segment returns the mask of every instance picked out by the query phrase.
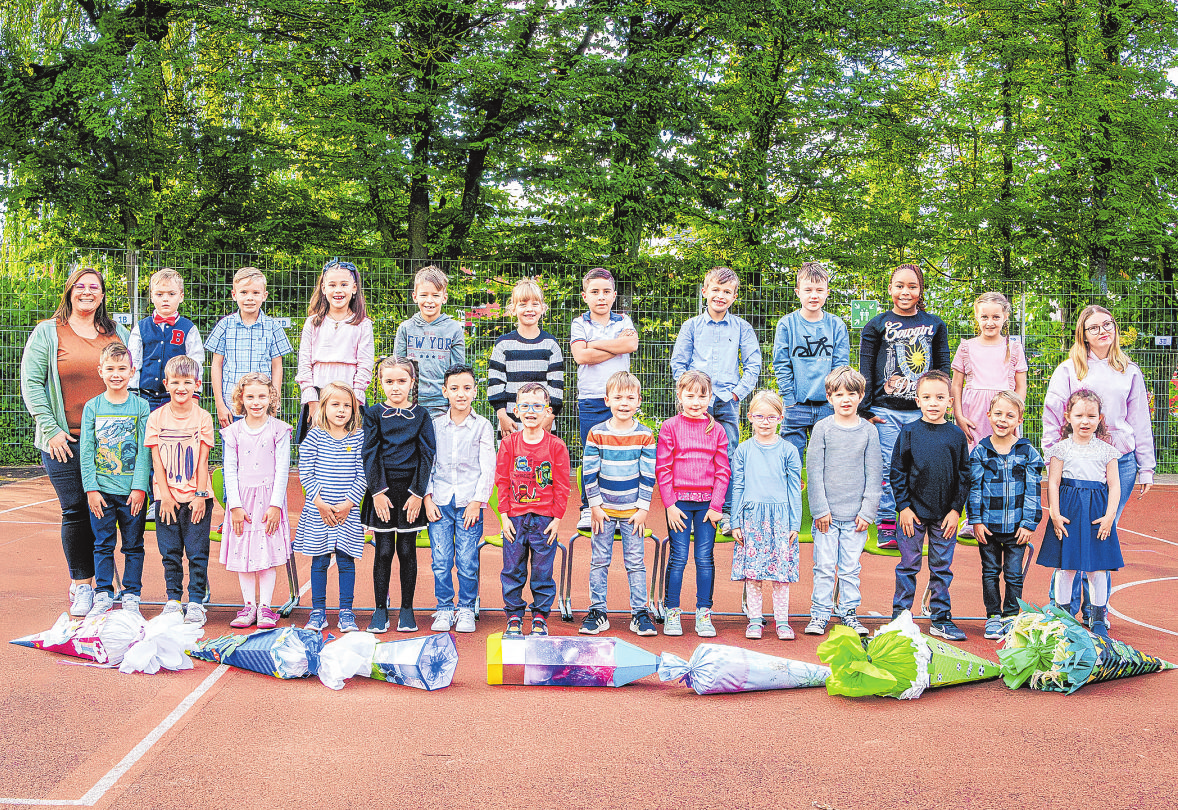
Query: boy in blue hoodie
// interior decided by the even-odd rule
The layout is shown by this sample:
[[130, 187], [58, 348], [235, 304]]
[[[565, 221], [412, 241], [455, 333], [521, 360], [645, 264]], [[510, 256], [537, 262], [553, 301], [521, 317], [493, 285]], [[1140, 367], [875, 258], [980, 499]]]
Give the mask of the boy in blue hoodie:
[[416, 362], [418, 369], [418, 401], [435, 418], [447, 412], [449, 405], [443, 392], [445, 373], [451, 366], [465, 363], [465, 337], [462, 325], [443, 312], [442, 308], [447, 302], [447, 275], [436, 266], [430, 265], [419, 270], [415, 275], [413, 298], [420, 312], [398, 326], [394, 343], [394, 353], [397, 357], [408, 358]]

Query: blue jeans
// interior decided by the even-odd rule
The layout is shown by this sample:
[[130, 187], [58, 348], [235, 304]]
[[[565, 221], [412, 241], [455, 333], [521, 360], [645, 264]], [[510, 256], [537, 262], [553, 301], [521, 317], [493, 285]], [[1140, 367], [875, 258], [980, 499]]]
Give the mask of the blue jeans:
[[708, 502], [678, 501], [675, 505], [686, 514], [684, 530], [674, 530], [668, 525], [669, 542], [671, 548], [667, 580], [666, 608], [680, 608], [680, 594], [693, 533], [696, 571], [696, 608], [711, 608], [714, 588], [714, 551], [715, 527], [704, 519], [710, 507]]
[[515, 617], [521, 618], [529, 606], [524, 603], [522, 596], [524, 586], [528, 578], [528, 561], [531, 556], [531, 589], [533, 601], [530, 607], [534, 616], [547, 617], [555, 600], [556, 588], [553, 573], [556, 550], [556, 539], [550, 544], [544, 530], [554, 518], [527, 512], [524, 516], [510, 517], [515, 533], [514, 541], [508, 542], [504, 538], [501, 580], [506, 614], [508, 618]]
[[[578, 419], [582, 453], [583, 456], [588, 434], [591, 429], [597, 425], [608, 420], [612, 415], [611, 410], [606, 406], [604, 398], [578, 399]], [[581, 510], [588, 508], [588, 502], [584, 487], [583, 477], [582, 475], [581, 490]]]
[[644, 561], [645, 551], [645, 539], [626, 518], [607, 517], [603, 522], [602, 531], [592, 536], [592, 547], [590, 577], [590, 609], [606, 611], [608, 569], [611, 562], [616, 533], [620, 533], [624, 560], [629, 588], [629, 598], [631, 614], [646, 609], [648, 599]]
[[455, 603], [455, 594], [452, 572], [456, 566], [458, 571], [458, 607], [474, 610], [478, 596], [479, 574], [478, 546], [483, 534], [483, 518], [481, 512], [477, 521], [468, 529], [463, 526], [464, 506], [459, 508], [453, 500], [448, 504], [436, 504], [442, 517], [427, 526], [431, 548], [431, 566], [434, 577], [437, 610], [453, 610]]
[[800, 458], [804, 463], [806, 447], [814, 426], [819, 420], [833, 415], [833, 407], [828, 404], [819, 406], [800, 403], [787, 408], [783, 416], [782, 426], [780, 432], [782, 438], [796, 448]]
[[915, 535], [907, 535], [897, 524], [897, 541], [901, 556], [895, 572], [896, 582], [893, 603], [893, 617], [905, 609], [912, 610], [916, 591], [916, 577], [922, 567], [922, 550], [926, 537], [929, 545], [928, 560], [930, 574], [929, 587], [931, 592], [930, 605], [933, 620], [945, 620], [951, 617], [949, 589], [953, 576], [951, 568], [956, 542], [956, 526], [946, 537], [938, 523], [930, 520], [914, 526]]
[[893, 450], [902, 426], [921, 419], [920, 410], [908, 411], [901, 411], [877, 407], [872, 412], [874, 416], [881, 418], [885, 421], [876, 425], [880, 442], [883, 466], [882, 494], [877, 514], [876, 525], [896, 521], [896, 512], [894, 494], [889, 482], [889, 477]]
[[[339, 579], [339, 609], [344, 610], [352, 610], [355, 579], [355, 559], [339, 551], [335, 552]], [[311, 575], [312, 609], [326, 610], [327, 575], [330, 564], [332, 552], [312, 557]]]
[[58, 462], [46, 452], [42, 452], [42, 462], [59, 501], [62, 513], [61, 538], [67, 564], [72, 580], [87, 580], [94, 577], [94, 535], [85, 491], [82, 483], [79, 444], [72, 444], [73, 456], [63, 463]]
[[[988, 536], [985, 544], [979, 543], [978, 547], [981, 559], [983, 598], [987, 617], [998, 615], [1005, 617], [1015, 617], [1020, 611], [1018, 602], [1021, 598], [1023, 585], [1023, 564], [1027, 547], [1016, 542], [1017, 533], [993, 533]], [[1000, 575], [1007, 585], [1004, 599], [1000, 588]]]
[[183, 558], [187, 556], [189, 568], [189, 601], [203, 604], [207, 591], [207, 570], [210, 542], [209, 536], [212, 507], [212, 499], [207, 499], [204, 517], [197, 523], [192, 523], [190, 503], [182, 503], [177, 506], [175, 520], [165, 524], [162, 514], [157, 517], [156, 526], [157, 542], [163, 561], [167, 599], [179, 601], [183, 594]]
[[[728, 457], [730, 468], [737, 448], [740, 442], [740, 402], [730, 399], [723, 402], [714, 400], [708, 411], [715, 420], [724, 430], [728, 440]], [[732, 481], [730, 476], [723, 509], [724, 514], [730, 514], [731, 506]]]
[[113, 495], [103, 491], [102, 496], [108, 505], [103, 508], [103, 517], [98, 518], [91, 515], [90, 519], [95, 538], [94, 551], [94, 564], [97, 590], [113, 594], [113, 582], [115, 566], [114, 558], [116, 542], [116, 531], [122, 535], [122, 549], [125, 560], [122, 582], [123, 593], [140, 597], [145, 554], [143, 537], [146, 513], [146, 506], [140, 509], [138, 515], [132, 515], [125, 495]]
[[821, 532], [815, 524], [812, 528], [814, 561], [812, 603], [810, 613], [815, 618], [829, 619], [834, 609], [833, 598], [836, 575], [839, 583], [839, 594], [838, 615], [854, 613], [861, 603], [860, 582], [861, 563], [860, 559], [868, 537], [867, 531], [855, 531], [855, 519], [843, 521], [831, 519], [828, 532]]

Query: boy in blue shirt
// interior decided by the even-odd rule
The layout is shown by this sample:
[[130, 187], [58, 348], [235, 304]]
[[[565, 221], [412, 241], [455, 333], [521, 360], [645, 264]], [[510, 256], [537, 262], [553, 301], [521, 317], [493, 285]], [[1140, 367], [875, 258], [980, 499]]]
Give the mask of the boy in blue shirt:
[[[700, 370], [712, 380], [713, 400], [708, 412], [723, 428], [728, 439], [728, 452], [730, 463], [740, 440], [740, 404], [756, 387], [762, 364], [760, 346], [752, 326], [745, 320], [728, 311], [738, 294], [739, 280], [735, 272], [728, 267], [714, 267], [705, 277], [701, 292], [706, 305], [705, 312], [686, 321], [680, 329], [671, 358], [672, 373], [676, 382], [687, 370]], [[718, 527], [723, 534], [730, 534], [731, 481], [725, 499], [723, 514]]]
[[130, 334], [128, 345], [133, 366], [130, 388], [148, 403], [153, 411], [171, 400], [165, 386], [164, 367], [172, 357], [186, 355], [203, 366], [204, 349], [200, 333], [191, 320], [178, 314], [179, 307], [183, 302], [184, 279], [172, 268], [164, 268], [151, 275], [149, 289], [154, 312], [134, 326]]
[[785, 407], [781, 431], [782, 438], [791, 443], [803, 458], [809, 437], [818, 421], [834, 413], [827, 399], [825, 387], [826, 378], [833, 368], [849, 365], [849, 338], [847, 329], [843, 322], [823, 309], [829, 293], [829, 272], [819, 262], [806, 262], [798, 270], [796, 292], [801, 304], [799, 309], [781, 318], [777, 325], [773, 345], [773, 368]]

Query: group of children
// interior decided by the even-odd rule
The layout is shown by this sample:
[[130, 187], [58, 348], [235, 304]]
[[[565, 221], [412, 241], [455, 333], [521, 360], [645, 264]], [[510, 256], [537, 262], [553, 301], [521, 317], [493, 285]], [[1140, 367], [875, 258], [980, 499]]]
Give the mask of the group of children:
[[[981, 296], [974, 307], [980, 335], [962, 343], [950, 363], [946, 324], [923, 309], [924, 276], [914, 264], [897, 267], [888, 284], [893, 306], [863, 328], [859, 372], [850, 367], [847, 327], [824, 310], [830, 279], [822, 264], [806, 263], [798, 272], [799, 308], [777, 324], [772, 357], [779, 390], [756, 390], [762, 357], [752, 325], [731, 312], [740, 281], [729, 268], [714, 268], [703, 281], [704, 312], [683, 324], [670, 359], [680, 411], [654, 431], [638, 420], [643, 389], [629, 367], [640, 337], [629, 317], [615, 312], [616, 284], [608, 271], [595, 267], [582, 280], [588, 311], [572, 321], [571, 353], [577, 364], [577, 406], [583, 450], [580, 527], [592, 535], [591, 606], [579, 632], [593, 635], [607, 629], [606, 580], [615, 540], [620, 538], [629, 587], [632, 632], [654, 636], [644, 560], [645, 527], [656, 485], [666, 512], [670, 548], [664, 633], [682, 635], [681, 585], [692, 548], [696, 573], [695, 633], [715, 636], [711, 619], [716, 531], [734, 539], [732, 580], [745, 582], [746, 637], [762, 637], [762, 585], [770, 581], [777, 636], [789, 640], [789, 584], [799, 579], [803, 455], [814, 539], [814, 584], [807, 633], [822, 634], [834, 615], [861, 635], [859, 561], [874, 522], [880, 548], [899, 548], [893, 614], [912, 608], [924, 544], [929, 546], [931, 633], [956, 640], [966, 637], [952, 622], [948, 587], [959, 524], [976, 538], [982, 555], [987, 639], [1000, 637], [1021, 593], [1023, 552], [1041, 517], [1039, 486], [1043, 462], [1032, 444], [1021, 436], [1027, 366], [1019, 344], [1005, 335], [1011, 305], [997, 292]], [[550, 428], [564, 401], [564, 358], [559, 342], [540, 325], [546, 310], [542, 290], [531, 278], [517, 282], [510, 297], [517, 328], [496, 340], [487, 366], [493, 423], [473, 411], [479, 382], [465, 359], [463, 328], [445, 314], [447, 277], [434, 266], [417, 272], [412, 295], [420, 312], [398, 328], [394, 355], [377, 362], [359, 274], [353, 264], [332, 259], [319, 277], [300, 341], [297, 376], [303, 406], [296, 429], [304, 500], [292, 549], [312, 557], [310, 629], [326, 628], [327, 578], [333, 555], [339, 578], [339, 629], [358, 630], [353, 604], [355, 566], [370, 531], [375, 549], [373, 633], [388, 631], [392, 559], [398, 557], [401, 599], [396, 629], [413, 632], [417, 536], [428, 529], [437, 605], [432, 630], [474, 631], [483, 507], [497, 500], [503, 543], [502, 583], [508, 635], [522, 634], [530, 565], [532, 633], [543, 635], [556, 591], [553, 571], [559, 522], [571, 494], [570, 453]], [[279, 618], [270, 605], [278, 567], [285, 566], [292, 548], [286, 502], [292, 429], [277, 418], [283, 356], [292, 349], [279, 324], [261, 312], [267, 293], [262, 271], [243, 267], [232, 284], [239, 311], [220, 320], [203, 346], [192, 322], [176, 314], [184, 292], [180, 275], [163, 269], [150, 280], [155, 313], [137, 324], [128, 349], [116, 343], [103, 352], [100, 372], [108, 390], [87, 405], [81, 458], [96, 537], [97, 596], [85, 608], [97, 613], [112, 608], [115, 526], [124, 534], [124, 609], [137, 609], [142, 573], [142, 512], [150, 453], [157, 536], [164, 562], [168, 612], [181, 610], [184, 555], [189, 563], [187, 622], [203, 623], [212, 493], [207, 456], [214, 443], [212, 416], [198, 405], [204, 349], [213, 353], [211, 381], [224, 449], [225, 520], [220, 562], [239, 575], [244, 605], [232, 626], [274, 627]], [[1084, 571], [1120, 567], [1115, 537], [1115, 452], [1101, 441], [1100, 400], [1085, 390], [1067, 402], [1066, 439], [1051, 447], [1048, 535], [1039, 562]], [[103, 453], [137, 457], [120, 476], [103, 475]], [[740, 442], [740, 405], [747, 398], [751, 437]], [[374, 370], [384, 401], [365, 405]]]

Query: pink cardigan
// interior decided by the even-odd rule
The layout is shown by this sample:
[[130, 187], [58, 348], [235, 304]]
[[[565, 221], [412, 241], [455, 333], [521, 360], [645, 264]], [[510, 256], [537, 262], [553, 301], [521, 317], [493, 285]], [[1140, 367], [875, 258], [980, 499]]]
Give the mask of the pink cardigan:
[[352, 389], [362, 404], [366, 401], [366, 391], [373, 377], [374, 357], [374, 338], [372, 321], [366, 318], [360, 324], [340, 323], [325, 317], [323, 323], [316, 328], [309, 317], [305, 321], [299, 346], [297, 373], [295, 379], [301, 390], [301, 400], [304, 404], [319, 397], [315, 390], [332, 382], [339, 382]]
[[656, 479], [664, 509], [680, 500], [709, 502], [711, 509], [722, 510], [730, 477], [730, 466], [728, 458], [728, 439], [721, 425], [713, 422], [709, 432], [707, 419], [690, 419], [681, 414], [664, 422], [659, 433], [656, 451]]

